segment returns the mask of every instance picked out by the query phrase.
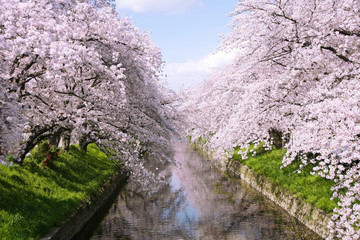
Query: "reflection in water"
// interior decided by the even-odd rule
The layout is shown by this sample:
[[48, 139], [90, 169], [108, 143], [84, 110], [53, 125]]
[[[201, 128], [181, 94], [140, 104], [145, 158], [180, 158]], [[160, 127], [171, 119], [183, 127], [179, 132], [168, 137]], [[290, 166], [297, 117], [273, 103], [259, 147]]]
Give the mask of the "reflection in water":
[[145, 196], [138, 191], [138, 187], [130, 182], [121, 192], [116, 201], [93, 234], [91, 240], [106, 239], [158, 240], [173, 239], [207, 239], [211, 240], [226, 239], [321, 239], [300, 223], [285, 213], [275, 205], [250, 188], [244, 183], [240, 181], [236, 182], [229, 180], [211, 166], [210, 162], [203, 158], [189, 148], [186, 143], [175, 143], [176, 153], [175, 158], [179, 166], [170, 165], [161, 173], [168, 176], [168, 184], [164, 184], [159, 192], [150, 196]]

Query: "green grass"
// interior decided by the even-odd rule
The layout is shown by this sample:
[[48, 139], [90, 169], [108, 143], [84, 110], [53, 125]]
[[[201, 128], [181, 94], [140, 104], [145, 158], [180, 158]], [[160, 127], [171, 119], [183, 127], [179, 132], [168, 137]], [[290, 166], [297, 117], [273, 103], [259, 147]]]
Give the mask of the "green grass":
[[281, 169], [283, 153], [281, 149], [275, 149], [271, 151], [264, 151], [261, 146], [259, 153], [253, 158], [249, 153], [248, 159], [242, 160], [241, 156], [237, 153], [240, 148], [236, 148], [232, 159], [236, 159], [256, 172], [268, 178], [275, 184], [280, 186], [301, 198], [312, 205], [330, 214], [337, 205], [337, 199], [333, 200], [330, 200], [332, 193], [330, 189], [334, 184], [332, 180], [325, 179], [319, 176], [314, 176], [310, 174], [312, 166], [307, 166], [300, 174], [295, 171], [299, 169], [299, 164], [295, 162], [288, 166]]
[[98, 190], [116, 171], [116, 167], [107, 159], [106, 155], [99, 150], [96, 145], [90, 144], [86, 153], [80, 150], [79, 146], [71, 146], [69, 152], [64, 153], [60, 153], [57, 160], [53, 162], [51, 168], [43, 166], [43, 156], [37, 149], [33, 150], [32, 155], [25, 160], [23, 166], [15, 165], [11, 167], [0, 165], [0, 239], [38, 239], [49, 231], [52, 226], [59, 225], [65, 221], [80, 205], [88, 200], [90, 195]]

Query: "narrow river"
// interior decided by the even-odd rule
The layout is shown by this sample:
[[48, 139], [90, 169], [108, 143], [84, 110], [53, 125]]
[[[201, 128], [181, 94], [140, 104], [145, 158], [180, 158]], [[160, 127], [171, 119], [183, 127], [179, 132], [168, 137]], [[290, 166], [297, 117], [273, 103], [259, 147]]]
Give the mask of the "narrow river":
[[88, 239], [97, 240], [127, 239], [136, 240], [195, 239], [217, 240], [224, 239], [234, 239], [238, 240], [247, 239], [322, 239], [267, 199], [240, 180], [229, 180], [212, 166], [210, 162], [202, 157], [185, 143], [176, 143], [175, 148], [176, 152], [175, 157], [179, 166], [170, 165], [166, 170], [169, 174], [168, 183], [161, 191], [149, 198], [137, 192], [137, 187], [130, 182], [120, 193], [107, 214]]

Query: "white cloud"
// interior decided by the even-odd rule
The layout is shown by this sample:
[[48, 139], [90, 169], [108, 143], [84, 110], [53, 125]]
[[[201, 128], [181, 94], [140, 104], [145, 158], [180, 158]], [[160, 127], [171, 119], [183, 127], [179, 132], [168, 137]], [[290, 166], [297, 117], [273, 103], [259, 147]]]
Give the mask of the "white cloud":
[[142, 13], [147, 12], [157, 13], [174, 14], [181, 13], [185, 12], [190, 9], [201, 5], [203, 0], [115, 0], [118, 9], [128, 9], [132, 11], [137, 13], [142, 12]]
[[166, 64], [164, 68], [164, 72], [167, 76], [166, 79], [167, 83], [167, 87], [172, 88], [170, 89], [178, 90], [182, 87], [189, 87], [194, 86], [200, 83], [205, 79], [217, 68], [223, 67], [227, 64], [231, 63], [235, 57], [235, 52], [228, 53], [226, 52], [218, 52], [216, 53], [207, 55], [203, 58], [195, 60], [189, 60], [185, 62], [181, 63], [172, 63]]

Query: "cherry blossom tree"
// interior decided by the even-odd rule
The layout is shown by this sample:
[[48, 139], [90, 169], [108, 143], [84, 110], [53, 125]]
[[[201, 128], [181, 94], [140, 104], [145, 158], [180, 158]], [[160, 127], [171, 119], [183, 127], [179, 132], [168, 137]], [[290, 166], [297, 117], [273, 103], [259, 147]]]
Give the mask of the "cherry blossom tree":
[[222, 50], [237, 49], [239, 53], [234, 63], [214, 73], [202, 86], [190, 93], [185, 102], [184, 113], [189, 115], [188, 120], [189, 124], [187, 133], [195, 137], [204, 136], [208, 141], [206, 145], [211, 150], [217, 150], [219, 158], [232, 151], [234, 146], [248, 147], [250, 143], [265, 142], [270, 149], [280, 138], [280, 144], [276, 144], [287, 149], [283, 162], [284, 167], [300, 157], [301, 163], [299, 171], [308, 164], [313, 164], [313, 173], [335, 181], [333, 196], [340, 199], [339, 208], [335, 210], [329, 226], [331, 230], [329, 238], [356, 239], [360, 237], [360, 218], [359, 211], [360, 189], [359, 138], [360, 134], [359, 103], [359, 82], [360, 2], [353, 0], [297, 1], [267, 0], [244, 0], [239, 2], [232, 14], [232, 32], [224, 37]]
[[12, 153], [16, 155], [20, 163], [34, 146], [44, 139], [50, 139], [52, 144], [57, 145], [61, 137], [71, 138], [71, 142], [78, 143], [85, 151], [88, 144], [94, 142], [109, 153], [116, 151], [117, 161], [123, 161], [127, 166], [137, 168], [144, 154], [159, 154], [158, 161], [168, 161], [171, 155], [169, 139], [174, 128], [170, 120], [171, 107], [166, 101], [167, 94], [159, 83], [158, 76], [162, 66], [161, 52], [152, 42], [148, 33], [144, 33], [126, 18], [120, 18], [108, 1], [77, 1], [11, 0], [0, 2], [0, 55], [2, 63], [0, 72], [1, 84], [1, 134], [2, 154]]

